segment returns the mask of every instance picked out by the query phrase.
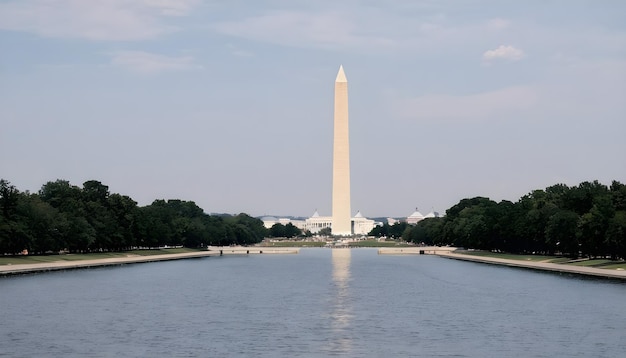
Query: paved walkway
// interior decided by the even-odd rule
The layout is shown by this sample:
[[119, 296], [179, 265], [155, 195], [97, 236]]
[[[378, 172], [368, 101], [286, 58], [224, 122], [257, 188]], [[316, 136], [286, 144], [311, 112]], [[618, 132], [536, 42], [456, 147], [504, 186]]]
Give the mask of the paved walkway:
[[0, 265], [0, 276], [41, 272], [105, 266], [164, 261], [195, 258], [211, 256], [230, 255], [263, 254], [277, 254], [298, 253], [298, 249], [288, 248], [234, 247], [211, 247], [206, 251], [201, 251], [184, 253], [153, 255], [148, 256], [130, 255], [126, 257], [121, 257], [101, 259], [68, 261], [60, 261], [41, 263], [10, 265]]
[[416, 246], [411, 246], [409, 247], [384, 247], [378, 249], [378, 254], [383, 255], [414, 255], [425, 254], [436, 255], [442, 253], [447, 253], [453, 251], [457, 249], [456, 247], [450, 247], [426, 246], [422, 247]]
[[476, 262], [509, 266], [548, 271], [582, 275], [610, 278], [622, 279], [626, 280], [626, 270], [605, 269], [589, 267], [543, 262], [516, 260], [470, 255], [460, 254], [452, 252], [437, 253], [438, 256], [453, 259]]
[[0, 276], [18, 274], [41, 272], [93, 267], [128, 264], [136, 263], [164, 261], [180, 259], [185, 259], [219, 255], [219, 252], [205, 251], [197, 252], [143, 256], [134, 256], [87, 260], [65, 261], [60, 261], [41, 263], [10, 265], [0, 265]]
[[626, 280], [626, 270], [605, 269], [552, 263], [540, 261], [529, 261], [497, 258], [473, 255], [460, 254], [453, 251], [458, 248], [452, 247], [438, 247], [398, 247], [380, 248], [377, 253], [387, 255], [413, 255], [426, 254], [435, 255], [446, 258], [475, 262], [508, 266], [540, 270], [566, 273], [609, 278], [622, 279]]
[[[117, 265], [185, 259], [211, 256], [228, 255], [263, 254], [295, 254], [299, 252], [298, 248], [245, 247], [210, 247], [208, 251], [201, 251], [185, 253], [144, 256], [132, 256], [91, 260], [61, 261], [44, 263], [11, 265], [0, 265], [0, 276], [61, 270]], [[540, 270], [626, 280], [626, 270], [616, 270], [532, 261], [514, 260], [454, 253], [455, 248], [447, 247], [405, 247], [403, 248], [380, 248], [377, 253], [391, 255], [419, 255], [422, 250], [426, 254], [432, 254], [446, 258], [483, 263]]]

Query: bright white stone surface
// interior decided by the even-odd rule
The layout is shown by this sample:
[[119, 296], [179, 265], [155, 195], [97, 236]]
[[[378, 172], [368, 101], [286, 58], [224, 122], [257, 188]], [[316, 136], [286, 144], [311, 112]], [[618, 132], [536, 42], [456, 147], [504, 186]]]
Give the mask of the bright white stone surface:
[[347, 79], [341, 65], [337, 75], [335, 86], [334, 129], [333, 164], [332, 216], [332, 235], [352, 235], [350, 201], [350, 168], [348, 110], [348, 90]]

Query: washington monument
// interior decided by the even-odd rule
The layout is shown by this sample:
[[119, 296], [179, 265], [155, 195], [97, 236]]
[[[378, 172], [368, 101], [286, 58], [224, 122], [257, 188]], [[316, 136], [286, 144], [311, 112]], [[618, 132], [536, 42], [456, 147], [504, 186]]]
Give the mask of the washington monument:
[[348, 90], [347, 79], [344, 73], [342, 66], [340, 66], [335, 83], [334, 112], [334, 133], [333, 156], [333, 178], [332, 201], [332, 234], [344, 236], [352, 235], [351, 220], [350, 195], [350, 172], [349, 139], [348, 110]]

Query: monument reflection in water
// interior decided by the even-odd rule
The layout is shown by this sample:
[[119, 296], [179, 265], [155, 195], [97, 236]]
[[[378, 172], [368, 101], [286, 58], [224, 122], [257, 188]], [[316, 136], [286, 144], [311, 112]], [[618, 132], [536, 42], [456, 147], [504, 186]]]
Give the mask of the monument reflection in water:
[[350, 301], [350, 292], [349, 288], [350, 274], [351, 249], [345, 248], [336, 248], [332, 250], [332, 274], [335, 291], [334, 305], [331, 318], [332, 318], [331, 325], [334, 339], [331, 348], [332, 352], [339, 352], [344, 353], [352, 351], [352, 342], [350, 326], [352, 315], [352, 307]]

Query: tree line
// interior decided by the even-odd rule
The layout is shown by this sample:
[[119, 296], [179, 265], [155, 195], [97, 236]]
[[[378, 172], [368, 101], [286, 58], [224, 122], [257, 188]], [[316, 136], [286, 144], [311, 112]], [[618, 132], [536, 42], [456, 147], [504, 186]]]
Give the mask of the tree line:
[[[446, 217], [424, 219], [415, 225], [397, 224], [405, 227], [387, 228], [387, 232], [397, 233], [402, 230], [401, 237], [407, 241], [432, 245], [448, 245], [460, 247], [524, 254], [534, 253], [551, 255], [556, 254], [566, 255], [573, 258], [582, 257], [606, 257], [626, 259], [626, 185], [614, 180], [609, 187], [594, 180], [570, 187], [564, 184], [559, 184], [548, 187], [544, 190], [535, 190], [524, 196], [516, 202], [505, 201], [497, 202], [484, 197], [477, 197], [464, 199], [446, 211]], [[384, 231], [382, 227], [377, 230]]]
[[[7, 181], [0, 178], [0, 254], [15, 254], [24, 250], [36, 254], [64, 251], [75, 252], [119, 251], [142, 247], [148, 248], [166, 246], [202, 247], [209, 245], [248, 245], [260, 242], [266, 237], [292, 237], [302, 235], [301, 231], [291, 224], [277, 224], [267, 230], [261, 221], [246, 214], [232, 215], [208, 215], [192, 201], [172, 200], [155, 200], [152, 204], [141, 207], [128, 196], [109, 192], [108, 186], [94, 180], [86, 181], [82, 187], [71, 185], [67, 180], [58, 180], [44, 184], [38, 193], [21, 192]], [[446, 217], [424, 219], [415, 225], [405, 223], [387, 224], [374, 228], [370, 235], [392, 237], [429, 245], [449, 245], [461, 247], [517, 253], [559, 254], [571, 256], [626, 258], [626, 185], [614, 180], [609, 187], [594, 180], [570, 187], [563, 184], [554, 185], [542, 190], [535, 190], [514, 202], [506, 201], [496, 202], [484, 197], [465, 198], [446, 211]]]
[[267, 236], [267, 230], [260, 220], [243, 213], [238, 215], [208, 215], [192, 201], [172, 200], [156, 200], [150, 205], [140, 206], [128, 196], [109, 192], [108, 186], [94, 180], [87, 181], [80, 187], [72, 185], [66, 180], [47, 181], [37, 193], [21, 192], [7, 181], [0, 178], [0, 254], [15, 254], [25, 250], [34, 254], [53, 253], [64, 251], [75, 253], [83, 252], [119, 251], [137, 248], [150, 248], [166, 246], [202, 247], [209, 245], [248, 245], [260, 242]]
[[288, 223], [284, 225], [281, 223], [274, 223], [268, 231], [268, 237], [281, 238], [286, 238], [290, 239], [296, 237], [305, 235], [309, 237], [312, 236], [309, 230], [306, 234], [302, 232], [302, 230], [298, 228], [294, 225], [292, 223]]

